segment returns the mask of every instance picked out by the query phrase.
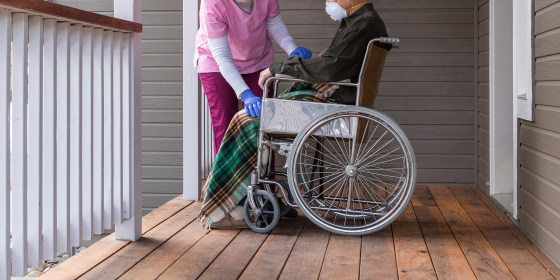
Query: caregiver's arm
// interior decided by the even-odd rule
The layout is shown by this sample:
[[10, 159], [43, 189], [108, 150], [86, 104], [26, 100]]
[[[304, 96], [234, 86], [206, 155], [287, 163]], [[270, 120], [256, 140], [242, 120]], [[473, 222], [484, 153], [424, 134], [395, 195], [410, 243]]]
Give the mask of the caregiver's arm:
[[297, 47], [297, 46], [293, 38], [290, 34], [280, 15], [273, 18], [268, 18], [266, 21], [267, 31], [270, 35], [290, 57], [298, 56], [305, 60], [311, 58], [312, 54], [310, 50], [302, 47]]
[[235, 65], [233, 61], [233, 56], [229, 44], [227, 36], [224, 36], [219, 38], [208, 38], [209, 45], [212, 55], [219, 67], [221, 74], [234, 90], [236, 94], [239, 98], [242, 93], [250, 89], [246, 83], [243, 79], [240, 73]]

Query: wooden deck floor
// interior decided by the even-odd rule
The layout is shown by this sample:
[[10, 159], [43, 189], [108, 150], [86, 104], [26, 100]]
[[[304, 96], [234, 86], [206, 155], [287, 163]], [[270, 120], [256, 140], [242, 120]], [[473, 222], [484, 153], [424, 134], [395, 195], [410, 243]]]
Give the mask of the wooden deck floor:
[[205, 231], [195, 219], [201, 204], [175, 199], [144, 217], [143, 238], [136, 242], [119, 241], [109, 236], [45, 274], [41, 279], [213, 279], [453, 279], [557, 279], [560, 272], [528, 239], [525, 235], [502, 214], [483, 193], [474, 187], [418, 187], [412, 202], [406, 212], [394, 223], [383, 231], [363, 237], [340, 236], [321, 230], [304, 217], [282, 219], [278, 227], [269, 235], [256, 234], [249, 230], [223, 230]]

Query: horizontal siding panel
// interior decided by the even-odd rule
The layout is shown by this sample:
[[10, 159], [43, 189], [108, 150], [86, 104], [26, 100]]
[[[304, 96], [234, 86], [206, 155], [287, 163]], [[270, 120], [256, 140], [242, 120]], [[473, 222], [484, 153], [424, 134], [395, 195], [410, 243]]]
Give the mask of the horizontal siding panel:
[[527, 192], [522, 188], [520, 192], [519, 199], [520, 207], [528, 214], [533, 217], [537, 217], [540, 224], [554, 235], [558, 239], [560, 239], [560, 215], [556, 210], [552, 209], [545, 204], [539, 199]]
[[479, 21], [481, 21], [489, 19], [489, 2], [486, 2], [486, 3], [479, 7], [478, 13]]
[[489, 81], [489, 67], [479, 67], [479, 74], [478, 78], [480, 82], [488, 83]]
[[441, 111], [447, 110], [451, 111], [456, 110], [464, 110], [469, 111], [474, 108], [474, 99], [470, 97], [405, 97], [407, 98], [398, 97], [378, 96], [375, 102], [375, 106], [382, 110], [387, 111], [397, 110], [406, 111], [440, 110]]
[[536, 13], [535, 20], [535, 34], [540, 34], [553, 29], [560, 27], [560, 2], [559, 2], [542, 10]]
[[[145, 96], [183, 96], [182, 89], [182, 83], [156, 82], [142, 82], [142, 95]], [[197, 92], [192, 94], [198, 94]]]
[[162, 194], [154, 195], [148, 194], [144, 194], [142, 197], [142, 204], [143, 208], [156, 208], [177, 197], [180, 193], [176, 193], [174, 194], [167, 194], [169, 195]]
[[479, 168], [479, 172], [483, 175], [486, 177], [484, 178], [489, 178], [490, 171], [489, 164], [489, 163], [481, 158], [478, 159]]
[[175, 123], [156, 123], [152, 124], [142, 124], [142, 137], [171, 137], [182, 138], [183, 128], [182, 123], [179, 124]]
[[142, 45], [142, 53], [155, 53], [159, 54], [161, 53], [165, 54], [170, 53], [178, 53], [176, 54], [182, 53], [182, 44], [183, 46], [182, 40], [143, 40]]
[[144, 165], [142, 168], [142, 177], [148, 179], [183, 179], [183, 167], [161, 166], [150, 166]]
[[487, 130], [483, 128], [479, 128], [479, 139], [478, 139], [480, 143], [489, 147], [489, 135], [488, 130]]
[[182, 117], [183, 115], [182, 110], [142, 110], [142, 122], [145, 123], [182, 123]]
[[530, 238], [534, 242], [538, 244], [539, 248], [552, 258], [552, 260], [559, 264], [560, 260], [560, 241], [558, 238], [554, 237], [552, 233], [544, 228], [534, 217], [530, 216], [522, 209], [519, 212], [519, 220], [520, 224], [524, 231]]
[[169, 139], [149, 138], [142, 138], [142, 151], [147, 152], [156, 152], [160, 151], [165, 152], [181, 152], [183, 143], [182, 139]]
[[535, 55], [537, 58], [541, 57], [560, 53], [560, 28], [549, 32], [536, 36], [535, 43]]
[[418, 175], [417, 184], [472, 184], [474, 181], [474, 169], [418, 169]]
[[472, 53], [392, 53], [386, 57], [385, 67], [399, 66], [418, 67], [418, 66], [433, 67], [470, 67], [474, 66], [474, 62]]
[[522, 144], [538, 150], [555, 157], [560, 159], [560, 133], [557, 133], [541, 129], [526, 125], [522, 125], [520, 129], [520, 140]]
[[560, 160], [552, 157], [548, 155], [526, 147], [527, 146], [523, 146], [520, 151], [521, 166], [527, 169], [549, 181], [553, 182], [555, 184], [560, 184], [560, 172], [557, 171], [560, 170]]
[[417, 155], [418, 168], [423, 169], [474, 169], [474, 155]]
[[489, 65], [489, 51], [482, 51], [481, 53], [480, 51], [478, 58], [479, 66], [484, 67], [488, 67]]
[[439, 96], [473, 96], [475, 85], [471, 82], [385, 82], [381, 81], [379, 89], [379, 96], [416, 96], [420, 97]]
[[489, 99], [489, 84], [484, 82], [480, 82], [478, 85], [478, 91], [479, 97]]
[[560, 55], [556, 55], [556, 56], [542, 60], [537, 60], [535, 67], [535, 79], [539, 81], [556, 81], [560, 80]]
[[182, 166], [183, 162], [182, 163], [183, 157], [182, 153], [174, 153], [154, 152], [143, 152], [142, 155], [142, 164], [146, 165], [150, 165], [173, 166]]
[[385, 67], [383, 71], [382, 81], [440, 81], [444, 82], [455, 81], [474, 81], [474, 70], [470, 67]]
[[488, 131], [489, 131], [489, 116], [481, 112], [479, 112], [479, 126], [484, 129]]
[[557, 120], [560, 120], [560, 108], [551, 107], [547, 107], [539, 105], [537, 105], [535, 110], [535, 114], [536, 126], [556, 132], [560, 133], [560, 122]]
[[[399, 1], [377, 1], [374, 3], [376, 10], [391, 9], [429, 9], [433, 8], [438, 9], [455, 9], [459, 8], [464, 9], [472, 9], [472, 1], [456, 0], [425, 0], [421, 1], [413, 0], [401, 0]], [[297, 1], [279, 1], [281, 9], [324, 9], [325, 2], [313, 0], [299, 0]]]
[[183, 108], [182, 104], [183, 102], [183, 98], [181, 97], [143, 97], [142, 100], [142, 108], [145, 109], [177, 109], [179, 110]]
[[409, 139], [420, 140], [469, 140], [473, 139], [474, 131], [474, 126], [468, 125], [402, 125], [402, 127]]
[[478, 6], [480, 7], [489, 2], [489, 0], [478, 0]]
[[489, 35], [484, 35], [479, 38], [478, 45], [478, 50], [482, 52], [483, 51], [488, 51], [489, 49]]
[[[407, 39], [401, 41], [399, 48], [392, 51], [393, 52], [403, 52], [407, 53], [416, 52], [439, 53], [454, 53], [461, 52], [472, 53], [474, 50], [472, 39]], [[330, 39], [300, 39], [295, 42], [309, 49], [313, 52], [319, 53], [329, 46], [332, 40]], [[180, 46], [180, 43], [171, 42], [162, 49], [158, 49], [160, 42], [154, 42], [145, 42], [142, 49], [146, 52], [158, 53], [173, 52], [176, 48]], [[275, 51], [277, 53], [282, 53], [283, 51], [274, 41]]]
[[560, 201], [560, 186], [557, 185], [522, 167], [519, 171], [519, 183], [524, 192], [530, 193], [533, 196], [538, 198], [549, 207], [551, 207], [555, 212], [560, 213], [560, 204], [557, 202]]
[[182, 9], [182, 1], [172, 0], [159, 0], [155, 1], [151, 0], [142, 0], [142, 7], [143, 11], [181, 11]]
[[558, 0], [536, 0], [534, 1], [535, 5], [535, 11], [537, 12], [553, 4], [558, 2]]
[[489, 115], [489, 100], [485, 98], [481, 97], [478, 98], [479, 112], [483, 113], [487, 115]]
[[490, 159], [489, 150], [488, 146], [487, 146], [483, 144], [479, 144], [478, 147], [478, 152], [479, 158], [487, 163], [489, 163]]
[[474, 155], [474, 140], [410, 140], [416, 155], [423, 154], [433, 154], [462, 155]]
[[[142, 14], [142, 21], [145, 23], [149, 23], [150, 26], [182, 26], [183, 17], [183, 13], [180, 11], [162, 11], [164, 12], [156, 11], [144, 11]], [[181, 37], [182, 39], [182, 34]]]
[[182, 72], [183, 74], [182, 68], [176, 67], [178, 68], [156, 68], [148, 67], [142, 69], [142, 80], [146, 82], [156, 81], [159, 82], [165, 82], [169, 81], [173, 82], [182, 80]]
[[478, 29], [478, 36], [481, 37], [488, 35], [489, 35], [489, 23], [488, 16], [485, 18], [488, 18], [479, 22]]
[[[156, 55], [152, 54], [144, 54], [142, 57], [142, 66], [145, 67], [182, 67], [183, 63], [182, 62], [183, 57], [182, 54], [160, 54]], [[191, 66], [192, 64], [186, 65]]]
[[113, 1], [98, 1], [78, 0], [58, 0], [54, 1], [51, 1], [59, 4], [76, 8], [88, 11], [103, 12], [112, 12], [113, 10]]
[[554, 82], [537, 82], [535, 89], [535, 104], [537, 104], [560, 107], [560, 81], [556, 81]]
[[459, 124], [474, 125], [474, 111], [440, 111], [430, 110], [428, 111], [383, 111], [388, 114], [394, 119], [401, 125], [412, 124]]
[[173, 39], [177, 40], [182, 38], [182, 26], [144, 26], [142, 34], [142, 38], [150, 40], [155, 39], [169, 39], [173, 40]]
[[183, 185], [183, 180], [163, 179], [144, 179], [142, 185], [143, 193], [147, 194], [154, 193], [166, 194], [170, 194], [181, 193]]

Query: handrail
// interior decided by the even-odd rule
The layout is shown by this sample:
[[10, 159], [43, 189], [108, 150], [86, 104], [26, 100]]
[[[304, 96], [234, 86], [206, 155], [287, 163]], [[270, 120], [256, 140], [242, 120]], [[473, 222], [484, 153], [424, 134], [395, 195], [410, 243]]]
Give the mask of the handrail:
[[115, 30], [129, 32], [142, 32], [142, 24], [111, 17], [70, 7], [42, 0], [0, 0], [0, 7], [4, 6], [11, 9], [16, 9], [28, 12], [51, 16], [55, 18], [67, 19], [73, 21], [98, 26], [100, 26]]

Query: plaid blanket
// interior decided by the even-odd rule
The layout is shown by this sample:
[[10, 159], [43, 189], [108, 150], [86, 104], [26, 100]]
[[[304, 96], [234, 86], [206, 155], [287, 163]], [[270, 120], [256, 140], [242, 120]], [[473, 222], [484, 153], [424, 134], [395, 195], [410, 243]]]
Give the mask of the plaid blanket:
[[[207, 230], [211, 228], [212, 223], [217, 222], [226, 217], [247, 194], [247, 188], [250, 184], [250, 175], [257, 161], [258, 132], [261, 121], [257, 118], [252, 118], [246, 115], [245, 110], [241, 110], [234, 117], [230, 123], [216, 157], [214, 166], [202, 190], [202, 197], [203, 205], [201, 209], [199, 218]], [[293, 84], [290, 88], [277, 97], [281, 99], [320, 102], [326, 102], [339, 86], [298, 82]]]

